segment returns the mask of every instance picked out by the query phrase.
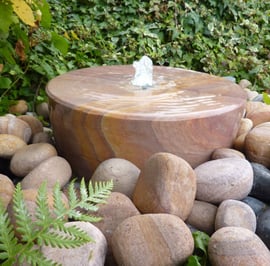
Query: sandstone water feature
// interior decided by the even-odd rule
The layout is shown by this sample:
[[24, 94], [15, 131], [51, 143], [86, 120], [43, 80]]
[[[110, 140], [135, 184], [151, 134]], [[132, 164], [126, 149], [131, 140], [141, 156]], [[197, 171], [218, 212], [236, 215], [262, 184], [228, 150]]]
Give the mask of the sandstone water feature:
[[[105, 205], [101, 205], [97, 215], [103, 217], [102, 221], [89, 226], [89, 235], [93, 236], [96, 242], [76, 250], [42, 249], [47, 256], [67, 265], [81, 265], [83, 260], [88, 265], [177, 265], [185, 261], [193, 251], [193, 239], [187, 225], [208, 233], [211, 238], [208, 252], [213, 265], [235, 265], [239, 261], [256, 265], [268, 265], [270, 253], [265, 245], [269, 245], [267, 223], [270, 210], [264, 202], [268, 203], [270, 171], [261, 165], [251, 162], [256, 159], [257, 163], [267, 164], [267, 144], [270, 136], [266, 134], [269, 123], [262, 118], [260, 110], [255, 102], [247, 101], [244, 105], [245, 113], [240, 120], [240, 126], [232, 143], [246, 153], [228, 148], [217, 148], [205, 162], [192, 167], [182, 157], [166, 152], [158, 152], [150, 156], [140, 168], [128, 160], [113, 157], [99, 163], [91, 177], [91, 181], [114, 180], [114, 190]], [[24, 190], [31, 190], [32, 195], [43, 179], [54, 185], [57, 180], [61, 182], [61, 188], [71, 177], [71, 168], [65, 159], [51, 145], [36, 144], [34, 136], [43, 132], [36, 133], [34, 119], [29, 117], [13, 116], [9, 114], [0, 118], [4, 127], [0, 129], [4, 140], [0, 141], [2, 156], [9, 165], [11, 171], [19, 178]], [[0, 175], [0, 182], [0, 195], [7, 204], [12, 196], [12, 184], [7, 176]], [[145, 91], [149, 88], [133, 87], [131, 74], [129, 85], [132, 89]], [[18, 136], [16, 140], [24, 139], [23, 146], [20, 140], [14, 146], [14, 135]], [[254, 212], [258, 221], [255, 235]], [[258, 127], [252, 125], [253, 121], [261, 121]], [[240, 137], [242, 141], [246, 135], [249, 142], [239, 142]], [[92, 260], [88, 261], [90, 251]], [[268, 112], [264, 104], [263, 111]], [[20, 119], [25, 122], [23, 128]], [[85, 230], [83, 224], [77, 224]], [[242, 87], [242, 94], [247, 93]], [[26, 174], [26, 166], [30, 172]], [[241, 200], [247, 204], [239, 203]], [[153, 89], [156, 84], [154, 79]], [[251, 157], [248, 152], [253, 152]], [[253, 196], [263, 201], [256, 200]], [[72, 255], [73, 261], [69, 260]], [[253, 211], [248, 206], [252, 206]], [[255, 129], [259, 128], [265, 131]]]
[[69, 161], [75, 175], [90, 178], [94, 171], [100, 163], [109, 158], [122, 158], [134, 163], [137, 167], [142, 168], [147, 159], [156, 152], [168, 152], [176, 155], [186, 160], [191, 166], [195, 167], [208, 160], [215, 149], [223, 147], [231, 147], [238, 130], [240, 120], [243, 116], [246, 100], [246, 93], [235, 83], [227, 79], [189, 70], [169, 67], [153, 66], [153, 85], [146, 88], [132, 85], [134, 73], [133, 65], [119, 65], [117, 66], [103, 66], [88, 68], [72, 71], [54, 78], [48, 84], [47, 89], [50, 105], [50, 119], [54, 134], [57, 149], [61, 155]]

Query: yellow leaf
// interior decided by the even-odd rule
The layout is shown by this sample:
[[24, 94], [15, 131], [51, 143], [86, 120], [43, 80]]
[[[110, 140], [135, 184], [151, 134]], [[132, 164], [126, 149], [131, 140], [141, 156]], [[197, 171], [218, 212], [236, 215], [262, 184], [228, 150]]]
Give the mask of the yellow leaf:
[[71, 34], [73, 38], [74, 39], [79, 40], [79, 39], [76, 33], [72, 30], [71, 29]]
[[24, 0], [11, 0], [13, 8], [14, 11], [21, 20], [26, 24], [30, 26], [35, 27], [35, 21], [32, 9], [30, 7]]
[[67, 32], [65, 30], [64, 35], [64, 37], [69, 40], [70, 40], [70, 38]]

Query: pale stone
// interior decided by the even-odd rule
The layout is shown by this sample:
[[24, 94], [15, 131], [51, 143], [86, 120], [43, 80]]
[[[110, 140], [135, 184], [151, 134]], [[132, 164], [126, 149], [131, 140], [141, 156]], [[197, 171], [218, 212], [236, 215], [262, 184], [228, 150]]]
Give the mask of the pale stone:
[[119, 158], [112, 158], [102, 162], [97, 168], [91, 178], [91, 182], [102, 181], [106, 181], [113, 180], [114, 185], [113, 190], [115, 192], [119, 192], [124, 194], [131, 198], [135, 186], [140, 172], [139, 168], [132, 163], [127, 160]]
[[242, 88], [246, 88], [252, 85], [250, 81], [246, 79], [241, 79], [239, 83], [239, 84]]
[[69, 164], [64, 158], [57, 156], [53, 156], [43, 161], [24, 177], [21, 183], [22, 188], [25, 189], [34, 188], [38, 189], [45, 180], [48, 189], [53, 189], [57, 181], [62, 189], [66, 183], [70, 180], [72, 173], [71, 168]]
[[[112, 235], [117, 226], [126, 219], [132, 216], [139, 215], [140, 213], [134, 205], [132, 201], [125, 195], [121, 193], [117, 192], [112, 192], [108, 199], [107, 199], [105, 204], [98, 204], [98, 209], [95, 213], [96, 216], [103, 217], [101, 221], [95, 223], [95, 226], [100, 229], [106, 238], [108, 245], [108, 249], [107, 260], [110, 260], [112, 264], [113, 257], [112, 259], [111, 242]], [[94, 213], [89, 213], [92, 214]]]
[[253, 124], [252, 120], [251, 120], [247, 118], [242, 118], [240, 122], [240, 124], [236, 138], [241, 135], [244, 134], [246, 134], [253, 128]]
[[216, 160], [214, 159], [231, 158], [235, 157], [245, 159], [245, 155], [241, 152], [237, 150], [229, 148], [221, 148], [214, 150], [214, 151], [211, 156], [211, 159]]
[[256, 234], [249, 230], [245, 228], [239, 227], [223, 227], [215, 232], [211, 237], [208, 246], [208, 251], [210, 262], [212, 266], [232, 266], [241, 265], [245, 266], [249, 265], [256, 266], [269, 266], [270, 260], [270, 252], [260, 238]]
[[10, 169], [12, 173], [20, 177], [24, 177], [25, 176], [43, 161], [49, 158], [57, 155], [57, 151], [56, 151], [55, 147], [50, 144], [46, 143], [37, 143], [35, 144], [31, 144], [24, 147], [17, 151], [13, 156], [10, 163]]
[[185, 222], [198, 230], [202, 231], [210, 235], [215, 231], [215, 223], [217, 208], [217, 206], [213, 205], [213, 204], [201, 201], [195, 200], [194, 203], [192, 210], [189, 216]]
[[66, 227], [75, 226], [84, 231], [94, 240], [85, 244], [79, 247], [66, 249], [67, 248], [55, 248], [48, 246], [42, 246], [41, 250], [45, 257], [54, 261], [64, 266], [78, 265], [79, 266], [103, 266], [104, 264], [106, 254], [107, 246], [106, 240], [104, 236], [99, 229], [92, 224], [88, 222], [83, 222], [77, 221], [79, 222], [69, 222], [65, 224]]
[[246, 104], [246, 117], [247, 117], [258, 110], [265, 107], [266, 105], [266, 104], [262, 102], [252, 101], [247, 101]]
[[23, 147], [27, 145], [22, 139], [14, 135], [8, 134], [0, 134], [0, 157], [2, 158], [9, 159], [14, 155], [16, 151]]
[[252, 167], [248, 161], [244, 159], [235, 157], [233, 158], [226, 158], [209, 161], [204, 163], [200, 165], [194, 169], [197, 177], [197, 188], [196, 199], [199, 200], [215, 204], [218, 204], [227, 199], [233, 199], [240, 200], [247, 196], [251, 190], [253, 182], [253, 171]]
[[247, 93], [248, 99], [249, 100], [251, 101], [256, 98], [259, 94], [257, 91], [253, 91], [247, 88], [244, 88]]
[[12, 199], [15, 188], [14, 184], [13, 183], [10, 179], [10, 178], [5, 175], [1, 174], [0, 175], [0, 200], [2, 201], [4, 208], [8, 208], [7, 207], [9, 203]]
[[255, 127], [247, 134], [245, 142], [245, 148], [246, 156], [250, 161], [262, 164], [269, 169], [270, 165], [270, 122], [265, 122]]
[[195, 172], [187, 162], [178, 156], [168, 153], [161, 153], [163, 152], [152, 155], [146, 163], [144, 168], [142, 170], [136, 185], [133, 196], [133, 202], [140, 212], [145, 213], [170, 213], [178, 216], [184, 220], [189, 216], [194, 202], [196, 191], [196, 179]]
[[17, 136], [27, 143], [28, 143], [32, 135], [32, 131], [30, 127], [26, 122], [19, 119], [15, 116], [10, 114], [6, 114], [8, 115], [2, 116], [0, 118], [0, 133], [3, 134], [9, 134]]
[[215, 224], [215, 230], [217, 230], [223, 227], [229, 226], [242, 227], [250, 230], [255, 233], [256, 227], [256, 216], [254, 212], [251, 207], [243, 202], [236, 200], [224, 200], [219, 206], [217, 210]]
[[21, 115], [17, 117], [17, 118], [22, 120], [26, 122], [30, 127], [32, 131], [32, 134], [35, 134], [39, 132], [43, 132], [43, 126], [41, 122], [35, 117], [30, 115]]
[[270, 122], [270, 105], [266, 105], [266, 104], [260, 108], [256, 109], [251, 112], [247, 112], [246, 114], [246, 118], [248, 118], [252, 121], [254, 126], [256, 126], [263, 123], [268, 122]]
[[138, 266], [141, 265], [182, 265], [193, 252], [194, 244], [193, 238], [191, 232], [185, 223], [177, 216], [169, 214], [144, 214], [130, 217], [123, 221], [115, 230], [112, 237], [112, 244], [113, 254], [119, 266], [120, 265]]

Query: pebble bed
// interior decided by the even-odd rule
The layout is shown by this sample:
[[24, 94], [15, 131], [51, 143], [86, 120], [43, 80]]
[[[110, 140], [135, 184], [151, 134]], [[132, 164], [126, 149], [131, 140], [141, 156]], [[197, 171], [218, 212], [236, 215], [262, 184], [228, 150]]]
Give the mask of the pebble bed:
[[[114, 186], [113, 191], [105, 204], [100, 205], [96, 215], [103, 217], [103, 221], [93, 224], [82, 222], [68, 222], [67, 226], [75, 224], [87, 232], [96, 241], [75, 249], [59, 249], [45, 246], [41, 248], [45, 256], [63, 265], [130, 265], [134, 266], [153, 265], [184, 265], [194, 250], [193, 230], [201, 230], [209, 235], [208, 255], [212, 266], [218, 265], [227, 266], [235, 265], [270, 266], [270, 210], [268, 206], [270, 199], [270, 106], [263, 103], [261, 95], [248, 89], [251, 84], [245, 79], [238, 84], [247, 92], [248, 98], [245, 113], [240, 123], [239, 130], [231, 148], [221, 148], [214, 151], [211, 159], [193, 169], [185, 160], [172, 154], [163, 152], [153, 154], [146, 162], [144, 168], [140, 169], [132, 163], [122, 158], [111, 158], [101, 163], [92, 175], [91, 181], [102, 181], [113, 180]], [[0, 197], [11, 216], [11, 201], [15, 185], [21, 181], [27, 206], [34, 212], [33, 204], [37, 190], [43, 181], [47, 181], [49, 191], [58, 181], [63, 189], [63, 197], [66, 197], [65, 188], [72, 177], [72, 170], [67, 160], [59, 155], [54, 144], [52, 130], [43, 126], [34, 113], [27, 113], [27, 104], [20, 100], [17, 105], [12, 107], [9, 114], [0, 117]], [[37, 107], [37, 114], [49, 120], [48, 105], [44, 103]]]

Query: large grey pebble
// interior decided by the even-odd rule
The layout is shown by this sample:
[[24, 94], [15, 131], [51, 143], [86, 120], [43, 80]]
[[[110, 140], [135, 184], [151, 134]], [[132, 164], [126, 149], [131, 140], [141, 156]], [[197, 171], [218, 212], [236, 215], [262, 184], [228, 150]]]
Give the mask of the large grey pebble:
[[34, 144], [31, 144], [24, 147], [17, 151], [13, 156], [10, 162], [10, 169], [12, 173], [19, 177], [23, 177], [25, 176], [43, 161], [53, 156], [56, 156], [57, 154], [55, 147], [50, 144], [46, 143], [38, 143]]
[[268, 248], [269, 250], [270, 248], [270, 208], [267, 208], [267, 209], [260, 213], [257, 219], [257, 228], [256, 233], [262, 240]]
[[48, 246], [43, 245], [41, 250], [45, 257], [59, 263], [63, 266], [103, 266], [104, 264], [106, 254], [107, 246], [106, 240], [104, 236], [99, 229], [92, 224], [88, 222], [69, 222], [64, 225], [67, 226], [76, 226], [82, 230], [86, 231], [87, 233], [94, 241], [85, 244], [79, 247], [75, 248], [65, 249], [67, 248], [55, 248]]
[[251, 163], [253, 169], [254, 175], [254, 180], [252, 188], [250, 194], [250, 196], [252, 196], [265, 202], [270, 203], [270, 170], [263, 165], [258, 163]]
[[247, 196], [252, 188], [253, 180], [253, 170], [250, 164], [247, 160], [239, 158], [224, 158], [206, 162], [200, 165], [194, 169], [197, 177], [197, 188], [196, 199], [199, 200], [211, 203], [218, 204], [227, 199], [235, 199], [240, 200]]
[[37, 190], [43, 182], [46, 181], [48, 189], [52, 189], [58, 181], [61, 188], [68, 182], [72, 175], [72, 171], [69, 163], [63, 158], [59, 156], [53, 156], [43, 161], [25, 176], [21, 182], [22, 189], [36, 188]]

